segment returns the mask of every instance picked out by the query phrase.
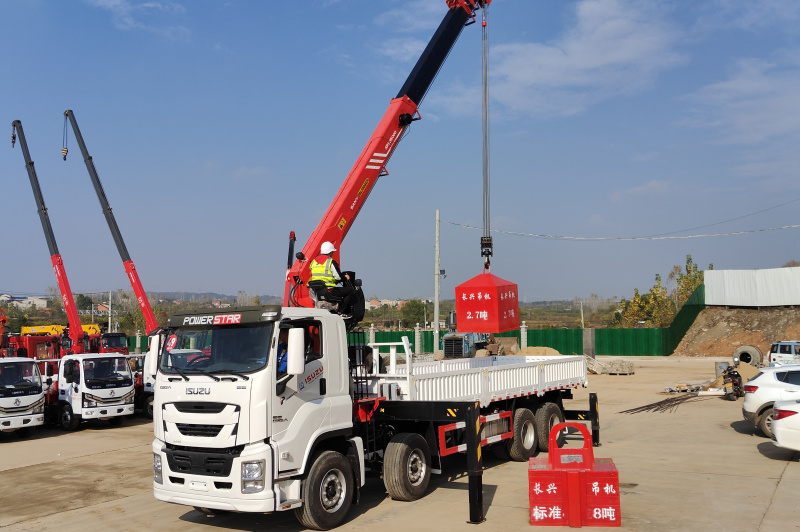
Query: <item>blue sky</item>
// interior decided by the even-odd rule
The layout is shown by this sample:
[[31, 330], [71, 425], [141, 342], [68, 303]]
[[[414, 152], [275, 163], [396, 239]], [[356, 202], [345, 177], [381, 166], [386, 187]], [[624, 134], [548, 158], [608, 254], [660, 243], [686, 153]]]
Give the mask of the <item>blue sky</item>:
[[[81, 0], [0, 0], [0, 32], [7, 38], [1, 65], [0, 112], [7, 125], [21, 119], [65, 266], [75, 294], [129, 287], [71, 130], [67, 162], [61, 160], [63, 111], [73, 110], [146, 291], [282, 294], [289, 230], [297, 231], [299, 249], [316, 225], [373, 130], [446, 11], [445, 0], [309, 0], [305, 2]], [[494, 0], [490, 8], [492, 230], [531, 234], [612, 238], [742, 232], [797, 224], [800, 205], [800, 3], [794, 1]], [[429, 297], [433, 295], [434, 210], [441, 210], [441, 235], [442, 298], [452, 298], [454, 286], [482, 272], [478, 231], [451, 224], [481, 226], [481, 30], [467, 26], [420, 108], [421, 117], [401, 143], [342, 246], [342, 266], [360, 274], [367, 297]], [[492, 273], [517, 283], [522, 300], [631, 296], [635, 287], [645, 291], [689, 253], [702, 268], [712, 262], [717, 269], [771, 268], [799, 258], [799, 228], [709, 238], [581, 241], [534, 238], [495, 232]], [[19, 146], [0, 150], [3, 259], [0, 263], [0, 292], [41, 293], [56, 285]]]

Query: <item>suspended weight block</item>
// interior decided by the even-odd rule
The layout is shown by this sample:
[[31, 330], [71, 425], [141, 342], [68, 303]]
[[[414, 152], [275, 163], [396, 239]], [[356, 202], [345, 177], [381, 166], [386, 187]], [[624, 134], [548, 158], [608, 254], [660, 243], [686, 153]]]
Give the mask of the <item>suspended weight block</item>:
[[459, 332], [498, 333], [519, 329], [518, 285], [485, 272], [457, 286], [455, 290], [457, 325]]

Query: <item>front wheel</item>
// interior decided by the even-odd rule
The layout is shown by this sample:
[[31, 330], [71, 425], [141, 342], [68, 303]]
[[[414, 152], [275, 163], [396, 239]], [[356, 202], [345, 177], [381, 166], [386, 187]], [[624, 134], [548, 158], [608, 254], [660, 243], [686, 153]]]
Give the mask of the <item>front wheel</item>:
[[393, 437], [387, 446], [384, 456], [383, 476], [386, 489], [392, 499], [404, 501], [411, 501], [416, 500], [424, 496], [430, 481], [430, 465], [431, 461], [429, 448], [425, 439], [417, 433], [400, 433]]
[[144, 402], [144, 412], [147, 417], [151, 419], [153, 418], [153, 411], [154, 395], [150, 394], [145, 397]]
[[109, 425], [113, 427], [117, 427], [122, 425], [124, 421], [124, 416], [116, 416], [108, 419], [108, 421]]
[[315, 460], [302, 484], [302, 490], [303, 506], [294, 510], [296, 518], [305, 527], [317, 530], [327, 530], [339, 526], [345, 519], [353, 499], [354, 485], [353, 473], [349, 461], [341, 454], [334, 451], [324, 451]]
[[74, 414], [72, 407], [68, 403], [61, 406], [59, 413], [59, 424], [62, 429], [66, 431], [74, 431], [78, 426], [80, 422], [80, 416]]
[[15, 431], [18, 438], [21, 439], [26, 439], [30, 437], [32, 435], [33, 431], [33, 427], [24, 427]]

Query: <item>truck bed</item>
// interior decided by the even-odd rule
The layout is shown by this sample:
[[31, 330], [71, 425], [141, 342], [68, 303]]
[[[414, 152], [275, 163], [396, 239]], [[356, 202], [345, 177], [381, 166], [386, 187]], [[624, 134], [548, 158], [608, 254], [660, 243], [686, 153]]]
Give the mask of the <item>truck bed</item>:
[[389, 363], [382, 373], [368, 367], [367, 375], [362, 381], [369, 397], [385, 397], [392, 400], [425, 401], [477, 401], [483, 408], [494, 401], [529, 395], [542, 395], [551, 390], [574, 388], [588, 385], [586, 364], [584, 356], [500, 356], [416, 362], [405, 337], [404, 342], [391, 344], [369, 344], [377, 353], [378, 347], [384, 345], [396, 346], [401, 344], [405, 349], [405, 359], [398, 363], [397, 349], [392, 349]]

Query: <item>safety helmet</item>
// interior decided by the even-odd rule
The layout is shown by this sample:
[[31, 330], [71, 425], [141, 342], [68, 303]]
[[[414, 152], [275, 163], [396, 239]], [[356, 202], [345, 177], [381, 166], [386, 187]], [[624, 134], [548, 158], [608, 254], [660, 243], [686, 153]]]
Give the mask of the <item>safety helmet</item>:
[[321, 254], [326, 255], [335, 251], [337, 251], [336, 250], [334, 246], [331, 242], [327, 241], [321, 245]]

